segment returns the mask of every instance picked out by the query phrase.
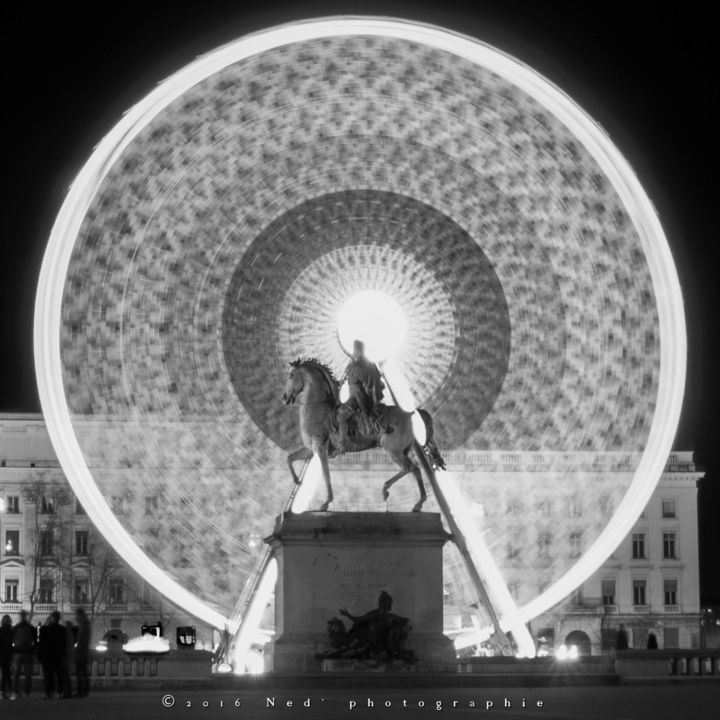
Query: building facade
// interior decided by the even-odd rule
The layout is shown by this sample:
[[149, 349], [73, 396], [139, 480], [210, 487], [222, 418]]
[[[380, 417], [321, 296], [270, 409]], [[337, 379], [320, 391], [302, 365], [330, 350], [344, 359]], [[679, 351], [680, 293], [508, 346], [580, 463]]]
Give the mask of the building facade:
[[196, 648], [210, 649], [217, 643], [218, 634], [164, 598], [140, 577], [115, 553], [92, 523], [72, 491], [56, 458], [41, 415], [0, 415], [0, 614], [9, 614], [15, 623], [21, 610], [27, 611], [33, 624], [42, 623], [52, 611], [59, 610], [65, 619], [71, 620], [78, 607], [83, 607], [93, 623], [93, 637], [96, 642], [113, 631], [129, 637], [139, 636], [143, 625], [161, 625], [164, 634], [174, 646], [177, 627], [195, 626], [196, 632]]
[[632, 529], [598, 571], [560, 605], [533, 620], [532, 627], [536, 638], [545, 638], [549, 645], [577, 645], [581, 651], [596, 654], [614, 649], [618, 628], [624, 624], [628, 634], [629, 648], [647, 649], [650, 634], [654, 635], [659, 648], [699, 648], [701, 640], [701, 620], [697, 515], [697, 486], [704, 473], [695, 466], [692, 452], [673, 452], [653, 495]]
[[[175, 627], [195, 625], [199, 648], [215, 647], [219, 634], [163, 598], [112, 551], [77, 501], [56, 459], [41, 415], [0, 415], [0, 613], [17, 618], [22, 607], [31, 613], [36, 624], [56, 609], [68, 617], [81, 605], [93, 619], [96, 639], [113, 629], [137, 636], [142, 625], [161, 623], [172, 641]], [[694, 466], [692, 452], [673, 452], [644, 512], [599, 570], [555, 608], [535, 618], [529, 626], [540, 647], [552, 652], [562, 644], [577, 645], [581, 652], [596, 654], [612, 649], [620, 623], [628, 629], [630, 647], [645, 647], [652, 632], [661, 648], [699, 646], [700, 618], [697, 519], [697, 482], [705, 474]], [[451, 452], [444, 457], [483, 533], [514, 601], [523, 606], [556, 581], [590, 544], [611, 517], [628, 484], [635, 459], [628, 454]], [[407, 510], [415, 501], [413, 483], [394, 488], [390, 506], [380, 499], [378, 476], [394, 470], [382, 452], [339, 458], [332, 472], [338, 478], [334, 510]], [[444, 550], [445, 632], [455, 638], [473, 630], [473, 592], [456, 548], [449, 542]], [[146, 508], [149, 495], [134, 511], [151, 519], [159, 507]], [[272, 634], [272, 613], [267, 612], [262, 626]], [[438, 510], [431, 496], [425, 509]]]

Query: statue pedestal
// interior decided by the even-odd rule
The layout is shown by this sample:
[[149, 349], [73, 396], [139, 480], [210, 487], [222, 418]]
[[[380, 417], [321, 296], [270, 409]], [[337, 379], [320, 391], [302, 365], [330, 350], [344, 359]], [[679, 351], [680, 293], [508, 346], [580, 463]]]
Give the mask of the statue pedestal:
[[453, 644], [443, 633], [442, 547], [448, 538], [437, 513], [307, 512], [299, 514], [286, 513], [277, 518], [275, 530], [266, 540], [273, 548], [278, 564], [278, 578], [275, 597], [275, 617], [276, 637], [267, 658], [266, 669], [281, 673], [331, 671], [336, 664], [320, 661], [315, 656], [329, 649], [328, 620], [341, 617], [348, 631], [352, 623], [337, 612], [344, 607], [355, 617], [377, 608], [379, 594], [384, 590], [393, 597], [392, 613], [409, 619], [412, 627], [405, 645], [417, 655], [417, 671], [455, 671], [457, 663]]

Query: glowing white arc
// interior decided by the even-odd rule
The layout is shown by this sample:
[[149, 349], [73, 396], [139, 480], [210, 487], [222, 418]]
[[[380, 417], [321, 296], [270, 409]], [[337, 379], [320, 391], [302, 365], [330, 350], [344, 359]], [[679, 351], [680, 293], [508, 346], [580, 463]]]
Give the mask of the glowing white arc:
[[34, 326], [35, 360], [39, 394], [50, 437], [69, 482], [101, 532], [131, 566], [168, 597], [194, 615], [219, 628], [230, 622], [166, 575], [135, 543], [113, 514], [95, 484], [75, 435], [63, 386], [60, 335], [62, 325], [61, 310], [65, 279], [72, 251], [86, 213], [104, 178], [134, 138], [167, 106], [194, 85], [234, 62], [289, 43], [347, 35], [370, 35], [402, 39], [451, 53], [484, 67], [515, 84], [555, 115], [588, 150], [615, 189], [636, 228], [652, 277], [659, 321], [660, 347], [660, 372], [656, 405], [646, 447], [631, 484], [614, 517], [581, 559], [554, 585], [519, 611], [527, 620], [560, 601], [574, 587], [580, 584], [603, 562], [619, 539], [627, 533], [652, 493], [672, 445], [680, 414], [686, 371], [686, 335], [680, 287], [665, 236], [653, 207], [631, 168], [600, 127], [556, 87], [524, 64], [477, 40], [431, 26], [399, 20], [362, 17], [337, 17], [285, 25], [244, 37], [197, 59], [156, 87], [147, 97], [131, 108], [100, 143], [74, 181], [52, 229], [39, 280]]

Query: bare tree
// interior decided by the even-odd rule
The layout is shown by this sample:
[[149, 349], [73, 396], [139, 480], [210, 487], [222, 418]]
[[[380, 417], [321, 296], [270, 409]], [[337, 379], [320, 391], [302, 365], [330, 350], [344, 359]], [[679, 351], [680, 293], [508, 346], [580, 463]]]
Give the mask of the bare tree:
[[25, 486], [23, 495], [26, 506], [32, 508], [31, 524], [25, 538], [31, 552], [25, 553], [30, 572], [31, 584], [27, 597], [30, 606], [28, 618], [31, 622], [40, 599], [44, 580], [50, 581], [57, 590], [58, 578], [62, 576], [62, 561], [64, 553], [64, 543], [68, 522], [65, 516], [65, 510], [70, 503], [72, 496], [66, 488], [56, 480], [50, 477], [37, 480]]
[[73, 597], [74, 603], [83, 605], [90, 621], [94, 621], [96, 617], [104, 615], [108, 604], [109, 582], [121, 567], [121, 563], [115, 553], [100, 536], [92, 532], [89, 537], [93, 539], [88, 541], [87, 554], [74, 557], [72, 567], [75, 578], [82, 578], [82, 583], [87, 585], [85, 591]]

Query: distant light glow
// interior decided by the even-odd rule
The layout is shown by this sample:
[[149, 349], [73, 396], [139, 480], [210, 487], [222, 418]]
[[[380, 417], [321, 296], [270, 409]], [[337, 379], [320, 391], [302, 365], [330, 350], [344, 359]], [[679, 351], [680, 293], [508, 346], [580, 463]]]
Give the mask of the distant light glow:
[[386, 293], [372, 289], [359, 292], [348, 299], [342, 307], [338, 316], [338, 332], [340, 343], [347, 353], [351, 353], [354, 339], [361, 340], [365, 345], [365, 355], [376, 362], [396, 356], [404, 344], [407, 328], [407, 323], [404, 312], [398, 302]]
[[170, 644], [167, 639], [153, 635], [147, 635], [133, 638], [123, 645], [123, 651], [130, 653], [154, 653], [158, 654], [170, 651]]
[[557, 659], [562, 660], [577, 660], [579, 656], [579, 652], [576, 645], [572, 645], [568, 648], [566, 645], [562, 644], [558, 648], [555, 655]]

